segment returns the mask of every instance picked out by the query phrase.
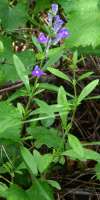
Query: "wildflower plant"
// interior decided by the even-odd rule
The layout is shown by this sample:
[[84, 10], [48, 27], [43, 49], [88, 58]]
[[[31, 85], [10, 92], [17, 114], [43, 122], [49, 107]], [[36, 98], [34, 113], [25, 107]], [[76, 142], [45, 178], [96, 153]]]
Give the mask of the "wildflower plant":
[[[77, 76], [78, 63], [83, 59], [79, 57], [77, 49], [72, 52], [71, 56], [66, 56], [67, 52], [62, 44], [66, 39], [70, 39], [72, 32], [66, 28], [64, 19], [62, 19], [59, 13], [59, 4], [53, 3], [47, 14], [46, 26], [48, 31], [46, 32], [40, 32], [37, 37], [34, 36], [32, 45], [34, 44], [38, 51], [35, 52], [35, 58], [33, 59], [33, 52], [28, 51], [30, 66], [32, 65], [30, 74], [24, 63], [27, 57], [25, 53], [24, 58], [19, 59], [18, 55], [13, 54], [13, 61], [17, 76], [20, 81], [15, 85], [11, 87], [16, 92], [12, 92], [9, 97], [7, 92], [0, 104], [0, 133], [1, 155], [1, 161], [0, 168], [2, 175], [0, 185], [0, 197], [6, 198], [8, 200], [12, 199], [31, 200], [43, 199], [44, 200], [54, 200], [55, 198], [53, 192], [55, 188], [57, 192], [61, 187], [57, 181], [50, 178], [50, 172], [52, 172], [52, 168], [58, 164], [62, 165], [66, 162], [65, 157], [74, 160], [80, 160], [81, 162], [89, 160], [93, 160], [97, 162], [95, 170], [96, 172], [100, 166], [100, 154], [86, 147], [89, 143], [81, 143], [79, 139], [71, 133], [74, 122], [77, 109], [81, 104], [86, 99], [99, 83], [99, 79], [93, 80], [84, 87], [81, 91], [76, 90], [80, 84], [80, 81], [92, 76], [93, 72], [88, 72], [81, 75]], [[66, 69], [63, 73], [62, 68], [58, 69], [56, 63], [62, 57], [63, 61], [68, 61], [68, 67], [71, 72], [71, 76], [67, 74]], [[51, 73], [57, 78], [62, 79], [64, 84], [59, 86], [48, 81]], [[49, 103], [45, 99], [46, 90], [51, 92], [51, 98]], [[5, 45], [1, 42], [0, 44], [1, 52], [5, 50]], [[56, 126], [56, 118], [59, 122], [60, 128]], [[52, 93], [55, 92], [55, 99], [52, 100]], [[72, 92], [68, 91], [70, 87]], [[9, 93], [9, 88], [6, 89]], [[19, 177], [22, 177], [21, 182]], [[44, 151], [44, 145], [45, 147], [45, 154]], [[7, 179], [7, 174], [9, 175]]]

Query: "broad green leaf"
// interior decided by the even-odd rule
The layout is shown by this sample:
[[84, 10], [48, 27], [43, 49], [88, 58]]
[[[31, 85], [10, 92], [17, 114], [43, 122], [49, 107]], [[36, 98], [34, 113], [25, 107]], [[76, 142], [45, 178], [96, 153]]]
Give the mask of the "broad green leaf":
[[24, 86], [25, 84], [27, 91], [28, 89], [28, 93], [30, 91], [30, 87], [28, 75], [24, 65], [23, 64], [19, 58], [15, 55], [13, 57], [15, 68], [16, 66], [16, 70], [20, 79], [24, 82]]
[[[1, 53], [0, 54], [0, 70], [3, 74], [5, 83], [8, 83], [9, 81], [16, 82], [14, 81], [19, 80], [19, 76], [18, 75], [15, 66], [14, 68], [13, 59], [12, 42], [13, 42], [11, 38], [12, 37], [3, 36], [1, 37], [0, 38], [0, 39], [3, 43], [4, 47], [4, 51]], [[31, 74], [32, 68], [33, 70], [33, 66], [35, 63], [35, 55], [32, 50], [29, 49], [24, 51], [18, 52], [16, 54], [20, 59], [24, 65], [26, 69], [28, 74]]]
[[34, 157], [27, 148], [23, 147], [21, 147], [21, 154], [24, 161], [28, 168], [31, 172], [32, 174], [36, 176], [38, 173], [36, 162], [34, 158]]
[[98, 84], [99, 83], [99, 79], [95, 79], [97, 80], [94, 80], [88, 84], [88, 85], [84, 87], [78, 98], [78, 102], [76, 103], [80, 104], [81, 102], [82, 101], [93, 91]]
[[62, 121], [63, 128], [65, 129], [67, 124], [67, 117], [69, 110], [69, 106], [66, 96], [66, 92], [63, 87], [64, 86], [60, 86], [58, 93], [58, 95], [57, 100], [58, 104], [62, 106], [63, 109], [64, 106], [66, 111], [64, 115], [62, 115], [62, 109], [61, 110], [59, 113], [60, 113], [60, 117]]
[[6, 81], [6, 76], [4, 70], [1, 69], [0, 72], [0, 86], [4, 85]]
[[67, 15], [71, 10], [71, 12], [75, 10], [75, 5], [74, 1], [76, 0], [58, 0], [59, 4], [61, 5], [64, 10], [64, 11]]
[[7, 185], [1, 182], [0, 183], [0, 197], [5, 197], [5, 194], [8, 188], [9, 187], [5, 186]]
[[14, 185], [9, 186], [11, 187], [6, 191], [6, 196], [7, 200], [20, 200], [18, 199], [23, 200], [30, 200], [28, 197], [27, 193], [22, 189], [16, 185], [12, 184]]
[[42, 0], [42, 2], [41, 4], [41, 0], [37, 0], [39, 1], [36, 1], [35, 9], [34, 10], [34, 14], [37, 14], [42, 11], [48, 8], [49, 8], [51, 3], [50, 4], [50, 0]]
[[[68, 14], [68, 21], [67, 28], [68, 28], [70, 32], [70, 36], [66, 41], [66, 46], [68, 49], [68, 45], [70, 47], [76, 46], [77, 47], [81, 46], [85, 47], [90, 45], [94, 47], [100, 45], [100, 11], [99, 0], [77, 0], [69, 0], [66, 4], [66, 1], [61, 0], [61, 1], [59, 0], [59, 3], [61, 3], [67, 16], [67, 14]], [[68, 7], [67, 9], [67, 5], [68, 3]], [[69, 14], [67, 13], [67, 12], [68, 10]], [[69, 7], [69, 11], [68, 9]]]
[[21, 118], [20, 114], [17, 109], [18, 108], [16, 108], [9, 103], [5, 101], [6, 102], [0, 102], [0, 139], [4, 139], [9, 140], [15, 142], [16, 142], [20, 141], [20, 137], [21, 123]]
[[48, 67], [47, 70], [54, 75], [62, 79], [70, 82], [70, 81], [69, 77], [58, 69], [56, 69], [52, 67]]
[[42, 155], [36, 150], [33, 151], [35, 161], [37, 165], [37, 167], [40, 173], [43, 173], [49, 166], [53, 160], [53, 158], [52, 154], [48, 154]]
[[84, 150], [81, 143], [78, 138], [71, 134], [69, 134], [68, 137], [68, 141], [70, 146], [77, 155], [79, 155], [79, 157], [83, 158], [84, 156]]
[[89, 55], [100, 56], [100, 45], [98, 46], [95, 48], [94, 48], [91, 46], [84, 47], [80, 47], [78, 48], [78, 52], [82, 55]]
[[29, 200], [54, 200], [53, 192], [51, 188], [47, 182], [42, 180], [35, 179], [35, 181], [30, 189], [27, 190], [27, 193], [29, 197]]
[[14, 6], [13, 7], [9, 6], [9, 4], [7, 0], [1, 0], [0, 3], [0, 16], [2, 25], [5, 30], [6, 28], [6, 31], [12, 31], [21, 27], [25, 26], [25, 24], [27, 20], [27, 15], [28, 15], [26, 11], [27, 11], [27, 9], [25, 5], [19, 2], [20, 3], [18, 3]]
[[40, 126], [41, 127], [36, 127], [32, 126], [28, 128], [28, 132], [31, 136], [32, 135], [36, 142], [35, 143], [35, 144], [40, 146], [45, 145], [46, 145], [50, 148], [52, 148], [52, 147], [56, 149], [58, 149], [60, 144], [62, 143], [62, 139], [61, 138], [58, 134], [58, 131], [57, 130], [52, 128], [48, 129]]
[[3, 42], [4, 47], [4, 51], [1, 53], [0, 54], [0, 70], [4, 75], [5, 79], [5, 83], [9, 81], [10, 80], [14, 80], [18, 79], [18, 78], [15, 68], [12, 64], [12, 54], [13, 56], [12, 51], [12, 42], [11, 37], [2, 36], [1, 38], [0, 36], [0, 40]]
[[19, 52], [16, 53], [16, 54], [22, 62], [24, 65], [26, 69], [28, 74], [31, 74], [31, 72], [33, 68], [33, 66], [34, 66], [36, 61], [35, 54], [31, 49], [29, 49]]
[[8, 2], [8, 0], [0, 0], [0, 19], [3, 25], [5, 22], [6, 19], [7, 21], [9, 7]]

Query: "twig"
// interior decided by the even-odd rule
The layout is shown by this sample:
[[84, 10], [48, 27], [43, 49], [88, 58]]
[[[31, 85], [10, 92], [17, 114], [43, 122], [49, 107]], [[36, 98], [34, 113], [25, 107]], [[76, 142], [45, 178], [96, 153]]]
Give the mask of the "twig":
[[18, 84], [7, 87], [0, 90], [0, 94], [5, 92], [14, 90], [21, 87], [22, 85], [23, 87], [23, 82], [19, 83]]
[[[23, 86], [25, 84], [21, 81], [19, 81], [15, 84], [13, 85], [11, 85], [8, 87], [1, 89], [0, 90], [0, 94], [4, 93], [5, 92], [11, 91], [19, 88]], [[29, 80], [31, 81], [33, 78], [34, 77], [30, 77]]]

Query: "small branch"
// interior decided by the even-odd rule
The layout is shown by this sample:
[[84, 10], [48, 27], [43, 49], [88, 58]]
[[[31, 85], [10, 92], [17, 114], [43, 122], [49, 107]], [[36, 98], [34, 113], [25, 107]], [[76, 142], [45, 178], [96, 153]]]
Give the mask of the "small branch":
[[[2, 94], [2, 93], [15, 90], [23, 86], [25, 84], [21, 81], [18, 81], [17, 83], [9, 86], [2, 89], [0, 89], [0, 94]], [[29, 80], [30, 81], [35, 77], [30, 77]]]
[[0, 94], [6, 92], [14, 90], [23, 86], [23, 82], [22, 82], [18, 83], [18, 84], [7, 87], [0, 90]]

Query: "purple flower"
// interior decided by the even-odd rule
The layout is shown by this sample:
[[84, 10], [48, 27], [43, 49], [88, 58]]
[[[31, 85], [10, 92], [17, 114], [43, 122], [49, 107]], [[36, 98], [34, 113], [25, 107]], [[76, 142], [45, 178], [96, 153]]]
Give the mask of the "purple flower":
[[57, 36], [59, 39], [63, 39], [69, 37], [69, 32], [66, 28], [62, 28], [58, 33]]
[[46, 44], [48, 42], [48, 38], [44, 35], [45, 34], [41, 32], [39, 35], [38, 39], [38, 43], [39, 42], [43, 44]]
[[59, 15], [56, 15], [54, 19], [53, 30], [54, 28], [55, 33], [57, 33], [60, 29], [64, 23], [64, 22], [60, 17]]
[[65, 28], [64, 28], [60, 29], [60, 31], [56, 34], [56, 38], [54, 38], [53, 43], [55, 45], [62, 39], [69, 37], [69, 31]]
[[41, 77], [42, 75], [46, 75], [45, 74], [40, 68], [37, 64], [32, 72], [32, 75], [36, 77]]
[[58, 4], [52, 4], [51, 8], [52, 6], [52, 12], [55, 16], [57, 14], [58, 10]]

